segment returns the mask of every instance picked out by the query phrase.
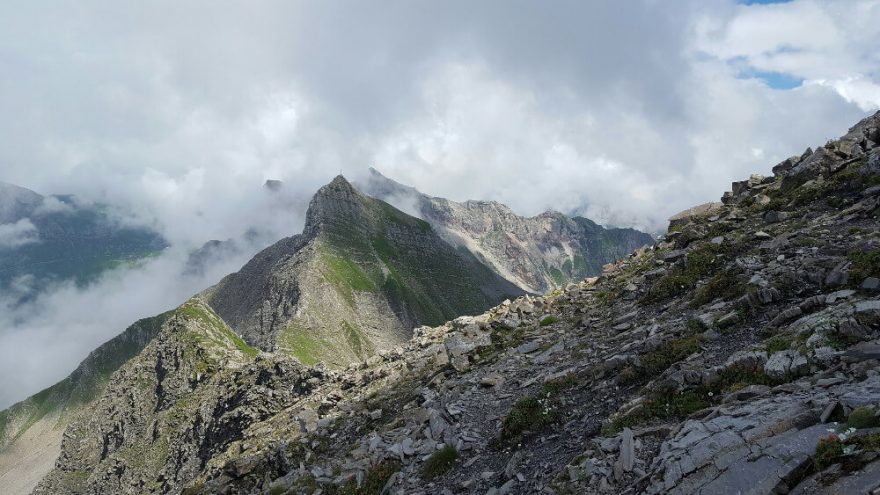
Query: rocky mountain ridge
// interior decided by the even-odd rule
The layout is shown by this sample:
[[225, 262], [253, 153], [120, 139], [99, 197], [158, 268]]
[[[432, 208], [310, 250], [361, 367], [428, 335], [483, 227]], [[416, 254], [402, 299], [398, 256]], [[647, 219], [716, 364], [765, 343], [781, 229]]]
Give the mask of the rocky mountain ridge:
[[309, 365], [324, 360], [330, 365], [343, 367], [408, 340], [412, 328], [423, 324], [438, 324], [461, 314], [478, 313], [510, 295], [521, 294], [520, 290], [471, 258], [462, 256], [439, 238], [427, 223], [402, 213], [386, 203], [364, 195], [340, 176], [318, 191], [310, 204], [303, 233], [280, 241], [257, 255], [239, 271], [203, 293], [204, 300], [246, 341], [265, 351], [285, 350]]
[[424, 194], [413, 188], [397, 183], [371, 168], [369, 176], [362, 186], [367, 194], [414, 209], [416, 215], [425, 220], [450, 244], [475, 256], [501, 276], [517, 285], [525, 291], [536, 294], [545, 294], [570, 282], [600, 274], [604, 265], [616, 261], [640, 247], [653, 244], [655, 240], [648, 234], [626, 228], [605, 228], [583, 217], [570, 218], [556, 211], [548, 211], [534, 217], [528, 218], [517, 215], [507, 206], [494, 201], [473, 201], [457, 202]]
[[28, 493], [51, 469], [60, 451], [62, 434], [67, 425], [100, 397], [110, 380], [110, 376], [127, 361], [140, 353], [155, 337], [169, 315], [168, 313], [136, 322], [120, 334], [97, 348], [64, 380], [0, 412], [0, 484], [6, 493]]
[[68, 428], [55, 469], [41, 483], [35, 493], [652, 493], [870, 493], [880, 485], [880, 228], [880, 112], [858, 123], [842, 138], [778, 165], [772, 178], [756, 176], [736, 184], [721, 204], [693, 210], [676, 219], [665, 241], [607, 267], [602, 274], [541, 297], [522, 296], [481, 314], [415, 330], [413, 338], [345, 369], [303, 365], [281, 352], [263, 352], [244, 344], [202, 295], [180, 307], [145, 351], [117, 371], [97, 405]]

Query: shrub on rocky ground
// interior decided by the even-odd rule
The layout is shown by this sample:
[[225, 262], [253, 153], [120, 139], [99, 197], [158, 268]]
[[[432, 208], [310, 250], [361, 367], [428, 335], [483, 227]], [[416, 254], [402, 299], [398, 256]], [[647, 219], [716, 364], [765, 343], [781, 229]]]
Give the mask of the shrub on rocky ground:
[[877, 427], [880, 423], [873, 408], [864, 406], [856, 408], [852, 411], [847, 419], [847, 425], [853, 428], [861, 429], [866, 428]]
[[459, 456], [458, 451], [452, 446], [447, 446], [442, 449], [437, 451], [428, 458], [423, 465], [422, 472], [426, 478], [434, 478], [447, 472], [453, 467]]

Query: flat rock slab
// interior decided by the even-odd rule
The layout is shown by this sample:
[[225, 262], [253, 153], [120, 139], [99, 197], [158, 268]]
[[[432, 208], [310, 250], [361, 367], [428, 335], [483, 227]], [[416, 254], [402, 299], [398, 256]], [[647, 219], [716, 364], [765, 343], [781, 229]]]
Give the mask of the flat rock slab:
[[829, 485], [822, 484], [817, 479], [821, 473], [812, 476], [804, 481], [789, 493], [792, 495], [837, 495], [870, 494], [878, 487], [880, 487], [880, 461], [875, 461], [865, 466], [860, 470], [856, 472], [842, 477], [836, 480]]

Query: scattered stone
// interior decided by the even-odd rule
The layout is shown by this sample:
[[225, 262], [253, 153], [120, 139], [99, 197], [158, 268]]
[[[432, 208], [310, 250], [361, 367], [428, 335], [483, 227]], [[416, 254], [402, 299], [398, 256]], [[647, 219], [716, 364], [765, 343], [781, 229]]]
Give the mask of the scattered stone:
[[865, 290], [872, 291], [876, 291], [880, 290], [880, 278], [874, 277], [867, 277], [862, 283], [860, 287]]
[[809, 370], [809, 365], [805, 357], [800, 355], [797, 351], [791, 350], [775, 352], [768, 360], [764, 366], [764, 372], [769, 377], [778, 380], [784, 380], [794, 378], [805, 375]]
[[777, 223], [785, 221], [788, 217], [788, 213], [777, 211], [767, 211], [764, 216], [764, 221], [768, 223]]
[[521, 354], [528, 354], [537, 351], [540, 347], [540, 341], [534, 340], [523, 344], [517, 347], [516, 351]]
[[620, 453], [618, 459], [624, 472], [628, 472], [632, 471], [635, 457], [633, 431], [629, 428], [624, 428], [621, 435]]
[[503, 376], [497, 373], [493, 373], [483, 377], [480, 381], [480, 385], [487, 387], [497, 387], [502, 384], [504, 380]]
[[829, 272], [825, 279], [825, 285], [829, 287], [837, 287], [844, 286], [848, 283], [849, 275], [849, 262], [843, 262], [835, 267], [831, 272]]

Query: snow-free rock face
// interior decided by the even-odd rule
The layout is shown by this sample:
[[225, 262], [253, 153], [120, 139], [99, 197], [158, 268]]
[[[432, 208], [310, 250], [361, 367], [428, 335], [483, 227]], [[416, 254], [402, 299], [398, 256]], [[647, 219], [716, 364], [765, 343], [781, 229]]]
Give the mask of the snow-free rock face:
[[[500, 304], [483, 313], [416, 329], [411, 339], [342, 370], [302, 365], [282, 352], [261, 352], [243, 343], [201, 296], [181, 307], [146, 350], [115, 372], [102, 399], [68, 428], [56, 467], [42, 482], [37, 493], [317, 493], [640, 493], [870, 493], [880, 485], [880, 295], [866, 280], [880, 278], [880, 174], [868, 165], [876, 150], [879, 113], [856, 126], [848, 143], [830, 142], [815, 160], [812, 151], [778, 168], [773, 180], [752, 179], [725, 196], [725, 203], [680, 219], [664, 241], [607, 267], [600, 277], [583, 280], [547, 296], [523, 296]], [[318, 207], [310, 223], [334, 232], [327, 211], [357, 212], [355, 202]]]
[[430, 223], [443, 239], [464, 252], [470, 253], [501, 276], [514, 283], [527, 292], [545, 294], [568, 283], [600, 274], [603, 266], [627, 255], [637, 248], [653, 244], [654, 240], [650, 235], [631, 229], [604, 228], [588, 219], [580, 217], [569, 218], [559, 212], [549, 211], [530, 218], [518, 216], [508, 207], [495, 201], [468, 201], [461, 203], [426, 195], [385, 177], [374, 169], [370, 169], [370, 175], [363, 185], [365, 192], [404, 208]]
[[471, 258], [463, 256], [441, 240], [426, 222], [406, 215], [386, 203], [363, 195], [340, 176], [319, 190], [310, 204], [303, 233], [280, 241], [257, 255], [237, 273], [229, 276], [205, 293], [205, 298], [223, 319], [250, 343], [268, 351], [276, 350], [291, 353], [309, 365], [321, 360], [341, 368], [409, 340], [413, 328], [425, 324], [434, 325], [463, 314], [477, 314], [507, 297], [521, 294], [520, 290]]
[[0, 412], [0, 485], [5, 493], [14, 494], [29, 493], [52, 468], [61, 448], [62, 434], [69, 423], [82, 414], [102, 395], [111, 375], [128, 360], [137, 355], [155, 338], [164, 322], [171, 315], [167, 313], [138, 321], [123, 332], [94, 350], [68, 377], [56, 384]]

